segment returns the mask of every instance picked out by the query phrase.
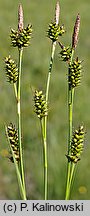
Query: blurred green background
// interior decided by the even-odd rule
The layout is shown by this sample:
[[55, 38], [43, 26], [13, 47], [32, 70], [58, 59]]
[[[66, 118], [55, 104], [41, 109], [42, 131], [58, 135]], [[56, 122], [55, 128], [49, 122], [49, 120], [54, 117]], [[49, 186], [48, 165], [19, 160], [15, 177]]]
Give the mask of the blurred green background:
[[[51, 42], [47, 37], [47, 33], [48, 25], [54, 18], [56, 0], [22, 0], [21, 2], [23, 6], [24, 14], [24, 23], [25, 27], [28, 23], [32, 23], [33, 29], [33, 33], [30, 47], [25, 49], [24, 48], [22, 77], [22, 137], [24, 153], [25, 167], [25, 173], [27, 188], [28, 199], [43, 199], [43, 167], [42, 144], [39, 121], [33, 110], [33, 95], [32, 88], [42, 89], [45, 93], [46, 82], [51, 52]], [[70, 45], [71, 41], [71, 37], [77, 13], [80, 13], [81, 18], [81, 22], [78, 46], [74, 55], [77, 56], [82, 60], [83, 68], [81, 84], [75, 91], [74, 110], [74, 129], [81, 123], [85, 124], [86, 132], [85, 146], [81, 161], [78, 163], [76, 171], [76, 177], [73, 186], [71, 197], [71, 199], [90, 199], [90, 92], [90, 35], [90, 0], [60, 0], [61, 9], [60, 20], [60, 24], [64, 24], [66, 29], [66, 34], [61, 39], [65, 46]], [[49, 194], [48, 199], [64, 199], [66, 179], [66, 168], [67, 160], [65, 156], [67, 149], [68, 132], [67, 113], [67, 66], [61, 61], [59, 53], [61, 49], [57, 45], [55, 56], [51, 81], [49, 99], [48, 133], [48, 161], [49, 165], [48, 170], [48, 176], [49, 186], [48, 190]], [[5, 125], [12, 121], [12, 122], [17, 123], [15, 98], [14, 97], [12, 85], [9, 84], [6, 79], [4, 67], [4, 58], [10, 54], [17, 62], [18, 60], [18, 52], [16, 48], [12, 48], [10, 44], [10, 38], [9, 36], [11, 28], [17, 29], [17, 12], [19, 1], [17, 0], [10, 1], [4, 0], [0, 2], [0, 150], [1, 154], [0, 159], [0, 199], [20, 199], [18, 192], [17, 180], [15, 170], [13, 164], [5, 157], [3, 157], [3, 149], [7, 149], [8, 145], [5, 133]]]

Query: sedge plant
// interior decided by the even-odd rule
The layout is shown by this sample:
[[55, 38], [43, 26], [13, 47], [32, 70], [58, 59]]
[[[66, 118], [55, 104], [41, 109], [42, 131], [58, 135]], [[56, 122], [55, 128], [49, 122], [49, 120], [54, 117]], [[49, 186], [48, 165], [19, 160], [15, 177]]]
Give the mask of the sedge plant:
[[[34, 99], [35, 103], [35, 111], [38, 116], [40, 119], [41, 129], [43, 140], [43, 150], [44, 166], [43, 164], [44, 170], [44, 199], [47, 200], [48, 196], [48, 167], [47, 146], [48, 148], [47, 141], [47, 125], [48, 107], [48, 101], [49, 95], [50, 83], [52, 71], [53, 62], [55, 53], [56, 46], [59, 36], [62, 36], [64, 33], [65, 32], [63, 24], [62, 26], [59, 26], [59, 24], [60, 8], [59, 1], [57, 1], [55, 11], [55, 18], [53, 22], [49, 24], [49, 27], [47, 33], [48, 39], [49, 37], [52, 42], [51, 49], [51, 55], [50, 62], [49, 66], [47, 79], [46, 86], [46, 91], [45, 95], [42, 95], [42, 91], [35, 91]], [[45, 98], [45, 100], [42, 99]]]
[[74, 53], [77, 46], [78, 40], [79, 31], [80, 25], [80, 15], [78, 14], [76, 18], [76, 21], [74, 27], [72, 38], [72, 43], [71, 47], [69, 46], [66, 47], [64, 46], [60, 43], [59, 44], [61, 48], [61, 52], [60, 53], [62, 60], [68, 64], [68, 148], [66, 156], [68, 160], [67, 173], [66, 192], [65, 198], [67, 201], [70, 197], [70, 192], [73, 178], [75, 170], [75, 167], [77, 163], [80, 159], [80, 156], [83, 149], [83, 145], [85, 132], [83, 125], [80, 125], [77, 130], [76, 129], [74, 133], [73, 130], [73, 113], [74, 97], [74, 93], [76, 88], [81, 82], [81, 75], [82, 67], [81, 62], [78, 58], [74, 59]]
[[9, 83], [13, 85], [16, 100], [17, 112], [17, 130], [16, 127], [13, 123], [9, 122], [11, 123], [7, 126], [6, 127], [6, 132], [10, 148], [10, 153], [9, 160], [10, 158], [11, 162], [14, 162], [18, 179], [19, 185], [20, 190], [22, 199], [26, 199], [26, 194], [25, 177], [23, 159], [23, 152], [22, 137], [21, 118], [21, 78], [22, 66], [22, 62], [23, 48], [29, 46], [31, 37], [32, 30], [32, 26], [30, 25], [29, 25], [25, 28], [24, 29], [23, 22], [23, 11], [21, 3], [19, 6], [18, 13], [18, 30], [11, 29], [10, 37], [11, 39], [11, 43], [12, 47], [17, 47], [18, 49], [18, 67], [15, 62], [11, 57], [9, 54], [9, 56], [5, 58], [5, 69], [7, 78]]
[[[43, 148], [43, 165], [44, 181], [43, 179], [44, 185], [44, 194], [43, 199], [46, 200], [48, 199], [48, 150], [47, 135], [48, 113], [49, 108], [48, 107], [49, 102], [50, 86], [52, 71], [56, 45], [59, 44], [61, 49], [60, 54], [62, 59], [68, 66], [68, 80], [67, 78], [68, 84], [68, 145], [66, 157], [67, 157], [67, 168], [66, 191], [65, 198], [66, 200], [70, 199], [70, 195], [72, 183], [76, 165], [79, 160], [81, 156], [81, 152], [83, 151], [83, 147], [85, 132], [83, 124], [78, 127], [73, 133], [73, 116], [74, 94], [76, 87], [80, 84], [81, 80], [81, 75], [82, 67], [81, 62], [78, 57], [74, 60], [74, 55], [78, 41], [78, 37], [80, 25], [80, 16], [78, 13], [76, 20], [73, 33], [72, 40], [72, 45], [66, 47], [62, 45], [60, 37], [65, 33], [64, 25], [59, 26], [60, 8], [59, 1], [57, 1], [55, 11], [55, 17], [53, 22], [49, 24], [47, 35], [51, 42], [51, 54], [48, 72], [47, 76], [45, 93], [41, 90], [36, 90], [35, 88], [34, 95], [34, 111], [37, 115], [40, 122], [42, 136]], [[17, 113], [17, 124], [13, 124], [11, 121], [6, 127], [6, 133], [9, 145], [9, 158], [12, 163], [14, 163], [18, 180], [19, 187], [22, 199], [26, 200], [27, 199], [25, 179], [25, 175], [23, 157], [22, 131], [21, 122], [21, 87], [22, 65], [23, 49], [29, 46], [32, 32], [32, 26], [30, 23], [25, 29], [23, 22], [23, 11], [22, 6], [23, 5], [19, 4], [18, 15], [18, 29], [16, 30], [12, 29], [10, 34], [11, 42], [12, 47], [16, 47], [18, 51], [18, 64], [13, 60], [10, 55], [5, 58], [5, 69], [8, 82], [13, 86], [16, 101]]]

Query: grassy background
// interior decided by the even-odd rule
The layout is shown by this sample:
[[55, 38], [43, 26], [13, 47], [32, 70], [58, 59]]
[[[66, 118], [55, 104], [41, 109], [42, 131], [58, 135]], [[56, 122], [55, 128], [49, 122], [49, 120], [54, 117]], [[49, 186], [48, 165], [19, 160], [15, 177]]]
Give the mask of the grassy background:
[[[54, 19], [54, 11], [56, 0], [23, 0], [21, 1], [24, 11], [24, 21], [25, 27], [28, 23], [32, 23], [33, 27], [33, 35], [30, 47], [24, 50], [23, 60], [22, 81], [22, 140], [24, 145], [25, 171], [27, 187], [28, 199], [43, 199], [43, 169], [42, 164], [43, 160], [42, 153], [42, 145], [39, 121], [33, 111], [33, 100], [31, 87], [45, 90], [49, 63], [51, 50], [51, 41], [46, 36], [46, 32], [48, 28], [48, 24]], [[81, 24], [79, 38], [79, 43], [75, 55], [79, 57], [82, 61], [83, 66], [82, 81], [80, 87], [77, 88], [75, 93], [74, 110], [74, 128], [78, 126], [78, 124], [83, 123], [87, 131], [86, 136], [85, 147], [82, 159], [78, 164], [76, 171], [76, 176], [71, 196], [71, 199], [90, 199], [90, 138], [90, 77], [89, 69], [90, 67], [90, 30], [89, 26], [90, 16], [90, 4], [89, 0], [80, 0], [76, 1], [72, 0], [60, 0], [61, 9], [60, 24], [64, 24], [66, 29], [66, 33], [61, 39], [65, 45], [71, 44], [71, 37], [77, 13], [79, 12], [81, 17]], [[65, 189], [66, 167], [67, 160], [65, 156], [67, 148], [68, 131], [67, 124], [67, 67], [61, 60], [59, 54], [60, 50], [57, 45], [50, 88], [49, 109], [50, 110], [48, 118], [49, 121], [48, 126], [48, 149], [49, 169], [48, 173], [49, 179], [49, 199], [64, 199]], [[3, 0], [5, 1], [0, 1], [0, 149], [1, 153], [0, 160], [0, 199], [20, 199], [18, 192], [18, 188], [16, 180], [16, 176], [13, 164], [5, 157], [2, 157], [2, 150], [7, 148], [8, 145], [5, 134], [4, 125], [10, 122], [18, 122], [15, 114], [16, 110], [15, 99], [13, 95], [13, 88], [6, 80], [4, 68], [4, 63], [3, 59], [10, 54], [14, 59], [18, 60], [18, 53], [16, 48], [12, 48], [10, 44], [10, 40], [9, 36], [11, 28], [17, 29], [17, 10], [19, 1]]]

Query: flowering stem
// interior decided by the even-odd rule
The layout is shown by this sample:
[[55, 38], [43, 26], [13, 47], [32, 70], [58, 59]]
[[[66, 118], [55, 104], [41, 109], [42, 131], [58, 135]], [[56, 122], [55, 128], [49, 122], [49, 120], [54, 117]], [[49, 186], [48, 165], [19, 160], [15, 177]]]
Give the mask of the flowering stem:
[[66, 198], [64, 199], [69, 200], [70, 195], [71, 185], [73, 178], [75, 167], [75, 163], [70, 162], [71, 168], [69, 174], [69, 180], [67, 190]]
[[49, 68], [48, 76], [46, 90], [46, 102], [48, 102], [48, 97], [50, 84], [51, 74], [53, 62], [54, 56], [56, 45], [56, 41], [52, 43], [52, 50], [50, 63]]
[[[72, 125], [73, 111], [73, 106], [74, 92], [74, 88], [71, 87], [71, 89], [68, 82], [68, 155], [70, 154], [70, 150], [72, 135]], [[71, 163], [68, 158], [67, 174], [66, 190], [65, 200], [66, 199], [67, 201], [68, 197], [68, 190], [70, 187], [70, 182], [71, 168]], [[71, 62], [72, 63], [73, 56], [74, 52], [74, 49], [72, 49]]]
[[[47, 114], [41, 123], [42, 127], [43, 140], [44, 146], [43, 144], [44, 159], [44, 188], [45, 200], [47, 200], [47, 188], [48, 182], [47, 171], [48, 167], [47, 156], [47, 140], [46, 142], [47, 138]], [[50, 62], [48, 75], [46, 89], [46, 104], [48, 104], [48, 100], [49, 90], [50, 84], [51, 74], [53, 62], [55, 50], [56, 44], [56, 40], [54, 43], [53, 41], [52, 47], [52, 51], [51, 58]]]
[[19, 168], [17, 162], [15, 158], [14, 153], [11, 147], [11, 150], [13, 157], [14, 162], [16, 170], [17, 177], [20, 190], [21, 196], [23, 200], [26, 200], [26, 194], [22, 184], [22, 181]]
[[69, 89], [68, 95], [69, 93], [68, 98], [69, 96], [68, 101], [68, 108], [69, 114], [68, 112], [69, 118], [69, 131], [68, 144], [68, 156], [70, 152], [70, 148], [72, 136], [72, 119], [73, 115], [72, 117], [73, 113], [73, 104], [74, 92], [74, 88], [70, 90]]
[[24, 192], [26, 193], [25, 186], [24, 174], [23, 159], [22, 147], [21, 136], [21, 107], [20, 109], [21, 101], [21, 96], [20, 98], [21, 94], [21, 71], [22, 57], [23, 49], [21, 49], [23, 48], [19, 49], [19, 67], [18, 65], [19, 69], [18, 74], [17, 91], [17, 105], [18, 119], [18, 135], [19, 143], [20, 157], [20, 170], [22, 183]]
[[45, 119], [42, 119], [41, 121], [40, 119], [41, 129], [43, 141], [43, 150], [44, 164], [44, 200], [47, 200], [47, 181], [48, 183], [47, 178], [47, 170], [48, 166], [47, 157], [47, 150], [46, 135], [46, 128], [44, 123]]

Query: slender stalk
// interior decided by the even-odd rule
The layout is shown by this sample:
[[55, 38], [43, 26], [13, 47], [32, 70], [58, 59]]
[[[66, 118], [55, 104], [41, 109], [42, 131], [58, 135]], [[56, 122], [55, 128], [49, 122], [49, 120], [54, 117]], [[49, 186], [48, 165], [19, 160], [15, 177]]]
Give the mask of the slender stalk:
[[40, 119], [41, 129], [43, 141], [43, 155], [44, 159], [43, 157], [44, 169], [44, 200], [47, 200], [47, 195], [48, 195], [47, 191], [48, 187], [47, 189], [48, 183], [47, 185], [48, 181], [48, 177], [47, 172], [48, 167], [47, 154], [47, 150], [46, 135], [46, 128], [44, 123], [45, 119], [42, 119], [41, 121]]
[[68, 110], [69, 114], [68, 112], [69, 118], [69, 131], [68, 144], [68, 155], [70, 152], [70, 148], [72, 136], [72, 129], [73, 115], [73, 104], [74, 92], [74, 88], [68, 91], [70, 92], [67, 94], [69, 94], [68, 103]]
[[24, 174], [23, 159], [22, 145], [21, 136], [21, 106], [20, 108], [21, 104], [21, 71], [22, 57], [23, 49], [19, 49], [19, 63], [18, 68], [19, 66], [19, 72], [17, 86], [17, 106], [18, 120], [18, 136], [19, 142], [20, 156], [20, 171], [22, 183], [24, 192], [26, 193], [25, 186]]
[[71, 164], [72, 163], [68, 162], [67, 169], [67, 178], [66, 187], [66, 191], [65, 200], [68, 200], [68, 195], [69, 191], [68, 193], [69, 187], [70, 176], [71, 170]]
[[[46, 117], [42, 120], [41, 121], [41, 127], [43, 138], [43, 147], [44, 163], [44, 199], [47, 200], [47, 193], [48, 177], [47, 175], [48, 171], [47, 173], [48, 167], [47, 152], [47, 140], [46, 142], [47, 138], [47, 116], [44, 116]], [[52, 50], [50, 62], [48, 75], [46, 89], [46, 103], [48, 103], [48, 99], [49, 91], [50, 84], [51, 74], [53, 62], [55, 50], [56, 44], [56, 42], [53, 42], [52, 45]]]
[[[47, 159], [47, 115], [46, 115], [41, 123], [42, 127], [43, 140], [44, 146], [43, 144], [44, 158], [44, 179], [45, 195], [45, 201], [47, 198], [47, 183], [48, 185], [47, 178], [48, 180], [47, 173], [47, 166], [48, 168]], [[48, 104], [48, 100], [49, 92], [50, 84], [51, 74], [53, 63], [54, 55], [56, 46], [56, 42], [58, 41], [54, 41], [53, 43], [52, 41], [52, 47], [51, 56], [49, 68], [47, 81], [46, 88], [46, 104]], [[57, 2], [55, 12], [55, 21], [58, 26], [59, 20], [60, 8], [59, 3], [60, 2]]]
[[68, 188], [67, 189], [66, 200], [69, 200], [71, 187], [72, 182], [75, 168], [75, 163], [72, 163], [71, 165], [71, 169], [69, 181]]
[[28, 200], [26, 198], [26, 194], [22, 184], [22, 181], [19, 168], [16, 160], [12, 149], [12, 153], [13, 157], [16, 170], [17, 177], [19, 185], [21, 196], [23, 200]]
[[13, 85], [15, 94], [16, 99], [17, 101], [17, 87], [15, 82]]
[[55, 51], [56, 45], [56, 41], [52, 43], [52, 49], [50, 62], [48, 75], [46, 89], [46, 102], [48, 102], [49, 89], [50, 85], [51, 74], [53, 62]]
[[[70, 150], [72, 135], [72, 129], [73, 115], [73, 106], [74, 92], [74, 88], [69, 88], [69, 82], [68, 84], [68, 155], [70, 154]], [[69, 160], [68, 158], [67, 174], [66, 190], [65, 200], [66, 199], [67, 201], [68, 197], [68, 190], [70, 182], [71, 168], [71, 162]], [[74, 52], [74, 51], [72, 48], [71, 63], [72, 63], [73, 56]]]

